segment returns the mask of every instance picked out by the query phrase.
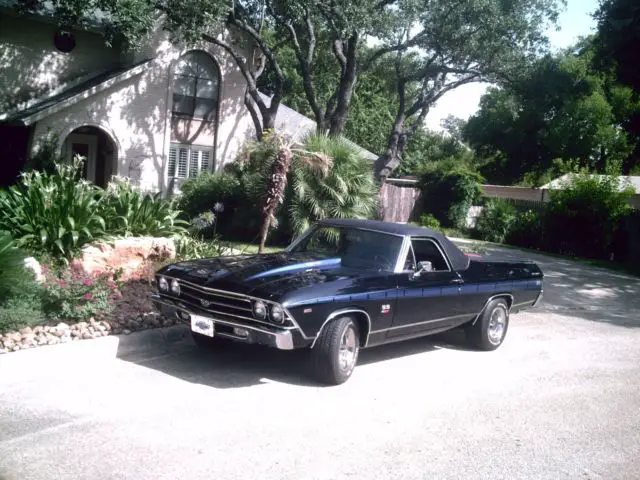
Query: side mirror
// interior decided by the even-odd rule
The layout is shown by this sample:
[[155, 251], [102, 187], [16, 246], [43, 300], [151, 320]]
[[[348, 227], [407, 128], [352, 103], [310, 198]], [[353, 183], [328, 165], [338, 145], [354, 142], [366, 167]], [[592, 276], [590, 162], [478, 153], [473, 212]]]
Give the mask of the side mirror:
[[432, 262], [428, 261], [420, 261], [422, 262], [418, 262], [417, 269], [417, 270], [413, 275], [414, 278], [420, 277], [423, 273], [429, 272], [433, 272], [433, 267]]

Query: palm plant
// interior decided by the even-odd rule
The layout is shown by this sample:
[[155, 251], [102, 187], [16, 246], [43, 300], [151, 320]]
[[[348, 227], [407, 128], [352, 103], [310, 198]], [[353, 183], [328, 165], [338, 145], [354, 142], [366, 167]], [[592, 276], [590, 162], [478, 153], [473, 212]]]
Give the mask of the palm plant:
[[[322, 179], [328, 175], [332, 166], [332, 159], [325, 152], [294, 148], [292, 141], [272, 131], [267, 131], [264, 135], [261, 143], [251, 146], [245, 150], [246, 156], [245, 163], [254, 163], [252, 170], [255, 176], [248, 185], [254, 188], [264, 186], [264, 195], [257, 197], [262, 199], [260, 211], [261, 215], [259, 253], [263, 252], [267, 237], [270, 229], [276, 222], [275, 213], [284, 200], [289, 172], [293, 164], [295, 164], [295, 170], [302, 169], [311, 172]], [[255, 162], [264, 164], [262, 169], [255, 169]]]
[[305, 152], [315, 152], [332, 159], [333, 165], [328, 175], [318, 175], [316, 170], [307, 168], [302, 165], [291, 170], [291, 197], [288, 202], [288, 213], [294, 237], [299, 235], [311, 225], [314, 221], [327, 218], [370, 218], [376, 215], [378, 203], [378, 188], [374, 179], [372, 165], [350, 144], [343, 139], [324, 135], [310, 135], [305, 140], [303, 147]]

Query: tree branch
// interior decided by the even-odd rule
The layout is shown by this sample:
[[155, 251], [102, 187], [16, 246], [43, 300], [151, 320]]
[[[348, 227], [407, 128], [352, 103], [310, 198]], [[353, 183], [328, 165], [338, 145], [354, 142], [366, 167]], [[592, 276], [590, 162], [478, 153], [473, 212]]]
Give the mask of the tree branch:
[[285, 25], [290, 34], [296, 56], [299, 64], [303, 79], [303, 85], [307, 99], [316, 119], [317, 125], [321, 125], [324, 121], [324, 117], [317, 100], [317, 96], [310, 69], [310, 65], [312, 61], [315, 47], [315, 36], [313, 32], [313, 25], [307, 14], [307, 27], [310, 37], [307, 55], [304, 55], [294, 26], [290, 22]]

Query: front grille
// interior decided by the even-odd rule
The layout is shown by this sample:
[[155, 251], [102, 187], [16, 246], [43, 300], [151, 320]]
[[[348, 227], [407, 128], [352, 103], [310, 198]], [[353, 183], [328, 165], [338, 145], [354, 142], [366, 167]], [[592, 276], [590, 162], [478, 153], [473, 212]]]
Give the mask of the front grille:
[[273, 327], [291, 326], [292, 325], [289, 319], [286, 320], [284, 325], [277, 325], [267, 319], [263, 320], [256, 319], [253, 315], [253, 310], [252, 306], [253, 300], [243, 295], [230, 292], [214, 291], [182, 282], [180, 282], [181, 292], [178, 300], [184, 303], [195, 307], [200, 310], [210, 313], [212, 317], [235, 322], [241, 322], [253, 325], [265, 325]]

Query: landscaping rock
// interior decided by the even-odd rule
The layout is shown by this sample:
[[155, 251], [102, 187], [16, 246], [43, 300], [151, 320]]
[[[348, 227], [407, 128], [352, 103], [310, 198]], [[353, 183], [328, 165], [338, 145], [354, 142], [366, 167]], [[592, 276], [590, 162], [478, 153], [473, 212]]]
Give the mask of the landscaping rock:
[[24, 259], [24, 266], [28, 269], [32, 270], [35, 276], [35, 278], [38, 283], [42, 283], [46, 280], [44, 274], [43, 276], [42, 268], [39, 262], [33, 257], [28, 257]]
[[121, 269], [122, 273], [120, 279], [124, 281], [137, 280], [148, 278], [151, 273], [154, 264], [175, 258], [176, 254], [175, 242], [171, 239], [167, 238], [141, 237], [115, 239], [110, 242], [102, 242], [85, 246], [82, 250], [79, 258], [71, 263], [71, 269], [92, 275], [108, 273]]

